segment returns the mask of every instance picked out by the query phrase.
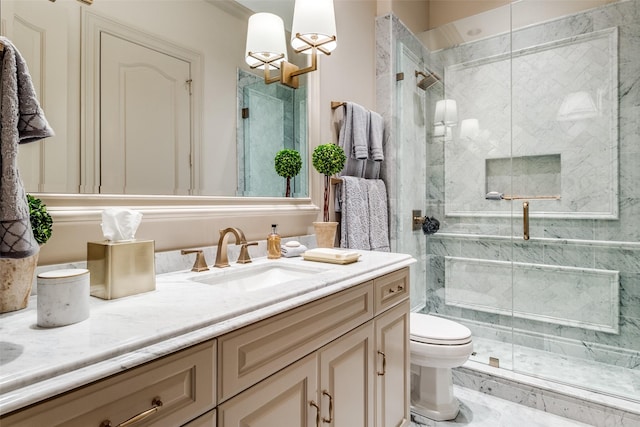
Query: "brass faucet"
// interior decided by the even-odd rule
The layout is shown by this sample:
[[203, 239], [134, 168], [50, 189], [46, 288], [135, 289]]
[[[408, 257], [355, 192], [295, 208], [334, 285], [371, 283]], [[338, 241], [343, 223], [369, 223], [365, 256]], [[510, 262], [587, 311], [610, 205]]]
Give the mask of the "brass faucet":
[[199, 249], [194, 250], [182, 250], [181, 253], [183, 255], [194, 253], [196, 253], [196, 258], [193, 266], [191, 271], [198, 272], [208, 271], [209, 269], [206, 261], [204, 255], [203, 250]]
[[241, 250], [237, 262], [241, 264], [250, 263], [251, 261], [248, 250], [248, 246], [257, 245], [259, 242], [253, 242], [247, 243], [244, 233], [239, 228], [230, 227], [225, 229], [221, 229], [218, 244], [216, 258], [214, 266], [220, 268], [226, 267], [230, 266], [227, 253], [227, 246], [228, 234], [233, 232], [237, 244], [241, 245]]

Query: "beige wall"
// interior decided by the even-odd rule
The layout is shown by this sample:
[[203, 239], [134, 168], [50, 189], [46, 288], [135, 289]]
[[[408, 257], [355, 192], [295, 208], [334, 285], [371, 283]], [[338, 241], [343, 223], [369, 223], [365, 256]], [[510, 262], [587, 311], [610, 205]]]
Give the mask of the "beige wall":
[[311, 141], [317, 143], [337, 142], [334, 138], [331, 131], [332, 116], [331, 101], [351, 101], [360, 104], [369, 109], [375, 109], [375, 66], [375, 29], [376, 7], [375, 1], [334, 0], [338, 38], [338, 47], [330, 56], [321, 58], [320, 71], [320, 141]]
[[429, 29], [430, 13], [429, 0], [393, 0], [392, 11], [415, 35]]
[[489, 10], [493, 9], [511, 2], [510, 0], [429, 0], [429, 13], [428, 28], [424, 29], [432, 29], [459, 19], [477, 14]]

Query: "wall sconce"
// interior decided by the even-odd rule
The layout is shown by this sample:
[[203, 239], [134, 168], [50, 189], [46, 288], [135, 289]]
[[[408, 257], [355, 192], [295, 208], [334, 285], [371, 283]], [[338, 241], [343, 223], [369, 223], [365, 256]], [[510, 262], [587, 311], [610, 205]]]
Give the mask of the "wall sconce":
[[[311, 55], [311, 65], [305, 68], [301, 68], [288, 62], [287, 58], [284, 25], [282, 19], [276, 15], [269, 13], [256, 13], [249, 18], [247, 34], [246, 55], [246, 62], [253, 69], [264, 69], [265, 83], [270, 84], [278, 81], [292, 88], [298, 88], [299, 84], [298, 76], [317, 70], [317, 54], [329, 55], [337, 47], [335, 19], [333, 0], [295, 0], [292, 30], [291, 45], [296, 53], [302, 53]], [[280, 69], [280, 77], [270, 77], [270, 70]]]
[[452, 132], [451, 128], [443, 125], [434, 125], [433, 137], [440, 138], [444, 141], [451, 141], [452, 139]]
[[461, 121], [460, 126], [460, 138], [465, 139], [470, 139], [468, 140], [474, 139], [478, 136], [480, 132], [479, 123], [478, 119], [472, 119], [465, 119]]
[[598, 116], [598, 110], [592, 97], [588, 92], [582, 91], [570, 93], [564, 97], [563, 101], [557, 113], [556, 120], [561, 121], [582, 120]]
[[455, 100], [451, 99], [446, 99], [437, 101], [435, 111], [434, 124], [435, 126], [442, 125], [449, 127], [457, 125], [457, 105]]

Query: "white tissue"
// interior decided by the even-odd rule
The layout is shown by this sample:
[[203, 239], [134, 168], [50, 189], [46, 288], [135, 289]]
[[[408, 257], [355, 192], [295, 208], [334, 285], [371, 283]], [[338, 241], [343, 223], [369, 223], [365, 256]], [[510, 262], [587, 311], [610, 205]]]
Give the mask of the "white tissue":
[[141, 222], [142, 216], [140, 212], [128, 209], [118, 208], [110, 208], [102, 211], [102, 229], [104, 237], [107, 240], [116, 242], [121, 241], [126, 241], [135, 239], [135, 234]]

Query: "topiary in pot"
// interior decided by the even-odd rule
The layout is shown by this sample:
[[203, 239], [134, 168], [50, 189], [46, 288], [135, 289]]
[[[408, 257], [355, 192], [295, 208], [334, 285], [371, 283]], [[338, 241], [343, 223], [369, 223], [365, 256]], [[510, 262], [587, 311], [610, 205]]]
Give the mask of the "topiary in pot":
[[[38, 259], [38, 251], [34, 255], [18, 258], [0, 258], [0, 313], [10, 312], [23, 309], [27, 307], [29, 298], [31, 291]], [[51, 237], [52, 231], [52, 219], [45, 206], [42, 201], [28, 194], [27, 199], [29, 209], [31, 226], [35, 239], [38, 244], [42, 245]]]
[[275, 170], [278, 175], [286, 178], [286, 197], [290, 197], [290, 182], [291, 178], [296, 176], [300, 172], [302, 165], [302, 160], [298, 151], [291, 149], [283, 149], [277, 153], [274, 160], [275, 162]]
[[320, 145], [315, 148], [312, 155], [312, 163], [315, 169], [320, 173], [324, 175], [324, 198], [323, 219], [324, 223], [329, 221], [329, 207], [330, 185], [330, 176], [336, 174], [342, 170], [346, 161], [346, 156], [342, 147], [332, 143], [328, 143], [326, 144]]
[[35, 240], [41, 245], [42, 245], [48, 241], [52, 234], [52, 229], [53, 221], [51, 216], [48, 212], [45, 205], [43, 204], [41, 200], [28, 194], [27, 196], [30, 214], [30, 220]]

